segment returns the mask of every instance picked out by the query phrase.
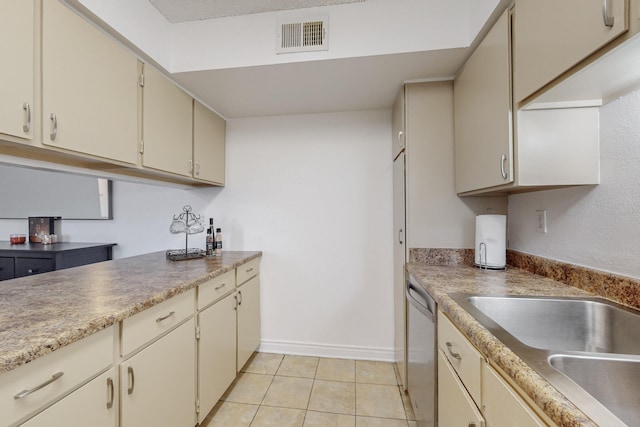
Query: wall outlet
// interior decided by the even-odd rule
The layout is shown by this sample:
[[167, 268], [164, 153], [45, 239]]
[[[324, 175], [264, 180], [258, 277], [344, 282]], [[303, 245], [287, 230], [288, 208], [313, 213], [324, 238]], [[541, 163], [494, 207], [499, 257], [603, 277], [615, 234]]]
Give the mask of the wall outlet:
[[547, 211], [545, 210], [536, 210], [537, 226], [537, 232], [542, 233], [547, 233]]

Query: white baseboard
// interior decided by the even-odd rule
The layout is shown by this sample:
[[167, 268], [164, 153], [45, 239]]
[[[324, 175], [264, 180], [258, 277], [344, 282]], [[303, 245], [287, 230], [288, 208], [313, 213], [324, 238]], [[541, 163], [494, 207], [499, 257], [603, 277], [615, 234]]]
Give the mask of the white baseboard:
[[312, 343], [297, 342], [270, 340], [262, 340], [258, 351], [268, 353], [273, 353], [295, 355], [362, 360], [370, 360], [390, 362], [395, 361], [393, 348], [379, 348], [352, 346], [332, 345]]

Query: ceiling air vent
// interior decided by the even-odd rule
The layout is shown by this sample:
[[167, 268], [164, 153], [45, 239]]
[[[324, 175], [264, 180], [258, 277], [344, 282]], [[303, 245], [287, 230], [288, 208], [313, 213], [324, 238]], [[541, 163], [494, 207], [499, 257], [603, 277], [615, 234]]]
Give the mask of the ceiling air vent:
[[303, 22], [285, 23], [279, 25], [277, 45], [277, 53], [305, 52], [314, 51], [328, 50], [328, 40], [327, 36], [328, 22], [327, 18], [318, 20], [311, 20]]

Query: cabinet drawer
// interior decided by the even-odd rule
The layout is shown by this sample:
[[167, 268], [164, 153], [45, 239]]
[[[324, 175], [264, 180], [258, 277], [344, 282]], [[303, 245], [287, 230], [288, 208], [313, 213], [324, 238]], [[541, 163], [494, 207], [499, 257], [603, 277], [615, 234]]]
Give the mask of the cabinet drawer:
[[237, 268], [237, 273], [236, 280], [237, 286], [240, 286], [251, 278], [259, 274], [259, 267], [261, 258], [256, 258], [242, 265]]
[[17, 257], [15, 260], [15, 277], [22, 277], [37, 274], [53, 271], [54, 269], [54, 263], [52, 259], [48, 258], [24, 258]]
[[10, 257], [0, 257], [0, 280], [6, 280], [14, 278], [14, 258]]
[[479, 403], [481, 402], [481, 371], [483, 359], [482, 355], [476, 350], [466, 338], [442, 312], [438, 312], [438, 345], [440, 349], [446, 356], [474, 400]]
[[[113, 326], [37, 359], [32, 362], [0, 375], [0, 425], [5, 426], [11, 425], [17, 421], [24, 418], [56, 400], [68, 392], [94, 376], [111, 365], [113, 361]], [[60, 377], [40, 389], [18, 399], [13, 397], [25, 390], [34, 389], [50, 380], [58, 373], [63, 373]]]
[[198, 308], [199, 310], [204, 308], [228, 293], [234, 290], [235, 286], [235, 270], [231, 270], [198, 286]]
[[194, 314], [194, 290], [192, 289], [124, 320], [123, 322], [121, 355], [125, 356], [166, 332], [174, 328], [181, 322]]

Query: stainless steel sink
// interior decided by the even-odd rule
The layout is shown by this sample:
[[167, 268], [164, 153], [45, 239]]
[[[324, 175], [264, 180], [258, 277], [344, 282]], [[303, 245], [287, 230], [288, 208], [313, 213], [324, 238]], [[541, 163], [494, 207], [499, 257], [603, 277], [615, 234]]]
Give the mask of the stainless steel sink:
[[598, 424], [607, 427], [630, 425], [637, 425], [640, 415], [640, 312], [600, 298], [565, 298], [529, 296], [491, 296], [472, 294], [449, 294], [454, 300], [497, 338]]
[[466, 299], [473, 305], [517, 339], [526, 345], [534, 348], [623, 354], [640, 354], [640, 316], [634, 312], [605, 300], [561, 298], [523, 297], [470, 296]]
[[549, 356], [549, 363], [556, 369], [566, 375], [626, 423], [630, 425], [638, 425], [638, 409], [640, 405], [640, 399], [638, 379], [640, 379], [640, 359], [621, 358], [616, 356], [589, 356], [558, 354]]

